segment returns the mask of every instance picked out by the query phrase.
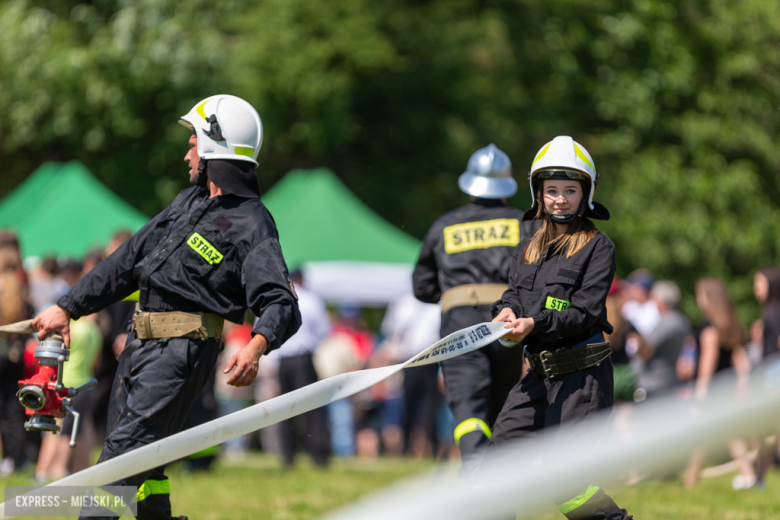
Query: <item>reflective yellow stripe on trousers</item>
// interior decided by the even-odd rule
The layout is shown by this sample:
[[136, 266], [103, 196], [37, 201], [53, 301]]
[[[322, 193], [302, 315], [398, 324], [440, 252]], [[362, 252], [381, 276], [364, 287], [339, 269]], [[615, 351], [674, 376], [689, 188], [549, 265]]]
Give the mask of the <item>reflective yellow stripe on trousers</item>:
[[147, 480], [138, 488], [137, 495], [137, 502], [139, 502], [151, 495], [156, 494], [170, 494], [170, 485], [169, 480]]
[[454, 430], [454, 438], [457, 445], [459, 446], [461, 437], [466, 434], [475, 431], [481, 431], [488, 439], [492, 439], [492, 433], [486, 422], [478, 418], [470, 418], [460, 423]]
[[590, 485], [586, 491], [566, 502], [557, 506], [559, 511], [565, 515], [581, 506], [585, 503], [600, 489], [599, 486]]

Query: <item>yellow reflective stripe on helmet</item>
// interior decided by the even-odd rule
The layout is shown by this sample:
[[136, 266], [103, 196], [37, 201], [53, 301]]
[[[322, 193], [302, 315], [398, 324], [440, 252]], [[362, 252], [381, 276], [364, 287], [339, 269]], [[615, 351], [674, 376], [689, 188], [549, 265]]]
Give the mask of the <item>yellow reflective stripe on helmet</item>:
[[235, 149], [235, 154], [239, 155], [243, 155], [252, 157], [254, 153], [255, 150], [253, 148], [236, 146]]
[[532, 165], [544, 156], [548, 150], [552, 142], [550, 142], [539, 152], [532, 163]]
[[587, 164], [595, 171], [595, 167], [587, 157], [582, 151], [576, 143], [574, 144], [576, 156]]
[[197, 105], [196, 111], [198, 114], [202, 116], [205, 121], [207, 119], [205, 114], [204, 105], [209, 101], [205, 101], [198, 106]]
[[468, 433], [480, 430], [488, 439], [492, 439], [492, 433], [485, 421], [478, 418], [470, 418], [457, 425], [454, 431], [454, 438], [457, 445], [459, 445], [461, 437]]
[[164, 480], [147, 480], [138, 488], [137, 495], [137, 502], [139, 502], [151, 495], [156, 494], [170, 494], [170, 484], [168, 479]]
[[585, 492], [562, 504], [558, 505], [558, 508], [561, 513], [566, 514], [576, 509], [581, 506], [586, 502], [600, 489], [599, 486], [590, 485]]

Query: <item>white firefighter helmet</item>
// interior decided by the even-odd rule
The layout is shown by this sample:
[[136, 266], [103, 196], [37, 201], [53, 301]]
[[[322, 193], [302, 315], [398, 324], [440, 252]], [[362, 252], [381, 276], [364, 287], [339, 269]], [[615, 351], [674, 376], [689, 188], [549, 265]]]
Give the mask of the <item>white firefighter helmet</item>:
[[460, 189], [467, 194], [476, 197], [488, 199], [498, 199], [510, 197], [517, 192], [517, 183], [512, 177], [512, 171], [511, 162], [506, 154], [493, 144], [478, 150], [470, 157], [466, 171], [459, 178], [458, 184]]
[[197, 152], [200, 158], [208, 160], [213, 159], [224, 159], [244, 161], [257, 165], [257, 157], [263, 140], [263, 129], [261, 120], [256, 110], [247, 102], [240, 98], [229, 95], [215, 95], [202, 100], [191, 109], [189, 113], [181, 117], [179, 123], [195, 131], [198, 141]]
[[558, 136], [543, 146], [535, 156], [528, 176], [532, 197], [532, 209], [534, 214], [538, 203], [537, 196], [540, 181], [544, 179], [561, 178], [570, 178], [584, 181], [589, 183], [587, 207], [582, 208], [587, 216], [608, 220], [610, 214], [602, 205], [593, 202], [594, 193], [599, 182], [599, 176], [595, 169], [594, 162], [587, 150], [581, 145], [568, 136]]

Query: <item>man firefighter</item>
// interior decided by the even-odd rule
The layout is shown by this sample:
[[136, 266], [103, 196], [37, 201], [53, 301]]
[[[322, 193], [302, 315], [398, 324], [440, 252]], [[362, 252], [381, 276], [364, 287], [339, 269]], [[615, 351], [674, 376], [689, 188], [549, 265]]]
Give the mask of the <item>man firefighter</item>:
[[[523, 211], [506, 206], [506, 199], [517, 192], [517, 183], [512, 177], [511, 162], [505, 153], [492, 144], [473, 153], [468, 163], [467, 171], [459, 177], [459, 188], [470, 196], [470, 203], [442, 216], [433, 224], [426, 237], [413, 276], [414, 295], [420, 300], [429, 303], [442, 302], [441, 337], [466, 327], [493, 319], [489, 307], [501, 297], [508, 284], [508, 273], [513, 250], [523, 236], [530, 236], [535, 229], [533, 222], [521, 226]], [[454, 432], [455, 441], [460, 447], [463, 464], [460, 475], [468, 476], [478, 467], [491, 436], [491, 428], [509, 392], [521, 377], [523, 358], [521, 349], [508, 349], [495, 342], [489, 346], [442, 363], [447, 399], [455, 415], [457, 425]]]
[[[139, 302], [124, 351], [120, 355], [109, 408], [108, 432], [99, 463], [181, 431], [191, 405], [207, 382], [219, 355], [224, 320], [242, 323], [247, 307], [257, 316], [251, 342], [229, 359], [224, 373], [232, 373], [228, 382], [236, 387], [250, 385], [256, 377], [260, 356], [278, 347], [296, 332], [301, 322], [297, 300], [279, 244], [275, 222], [261, 201], [255, 169], [263, 135], [261, 119], [250, 103], [234, 96], [218, 95], [204, 99], [179, 121], [192, 131], [186, 156], [192, 187], [182, 191], [170, 205], [97, 266], [53, 306], [40, 314], [32, 324], [42, 338], [49, 332], [59, 332], [69, 344], [69, 321], [95, 312], [139, 290]], [[112, 484], [138, 486], [138, 519], [172, 518], [168, 482], [161, 467]]]

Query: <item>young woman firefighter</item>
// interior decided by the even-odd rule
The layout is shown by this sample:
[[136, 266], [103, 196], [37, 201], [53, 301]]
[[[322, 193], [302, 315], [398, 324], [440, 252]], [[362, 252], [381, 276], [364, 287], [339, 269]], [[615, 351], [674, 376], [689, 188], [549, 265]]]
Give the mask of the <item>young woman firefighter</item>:
[[[590, 219], [609, 220], [609, 211], [592, 199], [599, 180], [592, 159], [584, 147], [567, 136], [559, 136], [541, 148], [534, 159], [529, 176], [533, 200], [532, 208], [525, 213], [524, 220], [542, 220], [541, 226], [534, 235], [521, 241], [515, 250], [509, 274], [509, 287], [492, 308], [495, 321], [503, 321], [514, 330], [501, 341], [506, 346], [522, 345], [531, 366], [529, 373], [511, 391], [495, 424], [487, 455], [517, 439], [535, 437], [538, 430], [547, 427], [557, 427], [554, 444], [564, 438], [576, 443], [579, 428], [606, 420], [606, 413], [613, 403], [613, 380], [610, 345], [603, 337], [613, 329], [607, 319], [605, 302], [615, 273], [614, 246], [608, 237], [599, 231]], [[621, 520], [632, 518], [597, 486], [591, 485], [576, 496], [553, 496], [561, 512], [569, 519], [598, 519]]]

